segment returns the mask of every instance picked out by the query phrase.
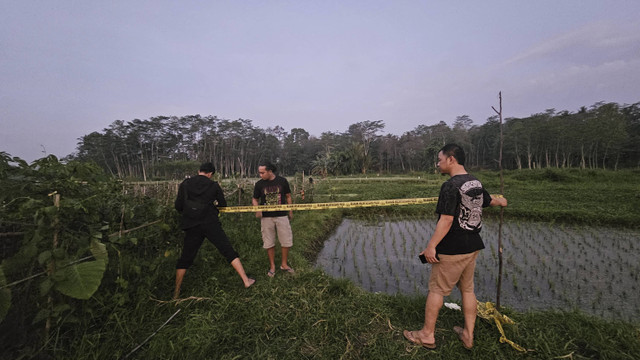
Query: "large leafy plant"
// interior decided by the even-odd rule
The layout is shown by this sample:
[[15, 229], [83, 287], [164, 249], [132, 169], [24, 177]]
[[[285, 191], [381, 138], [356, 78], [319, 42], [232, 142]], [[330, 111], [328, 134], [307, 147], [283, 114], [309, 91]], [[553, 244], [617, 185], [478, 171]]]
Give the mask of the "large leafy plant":
[[52, 155], [29, 164], [0, 152], [0, 233], [10, 235], [3, 238], [14, 247], [0, 248], [0, 327], [3, 333], [2, 341], [24, 349], [26, 356], [34, 353], [26, 343], [34, 344], [32, 327], [45, 329], [35, 333], [47, 343], [53, 331], [78, 322], [87, 313], [91, 315], [94, 311], [91, 305], [80, 301], [92, 298], [103, 281], [109, 258], [107, 247], [110, 233], [114, 227], [129, 219], [128, 212], [124, 212], [122, 185], [103, 173], [102, 169], [91, 163], [62, 162]]

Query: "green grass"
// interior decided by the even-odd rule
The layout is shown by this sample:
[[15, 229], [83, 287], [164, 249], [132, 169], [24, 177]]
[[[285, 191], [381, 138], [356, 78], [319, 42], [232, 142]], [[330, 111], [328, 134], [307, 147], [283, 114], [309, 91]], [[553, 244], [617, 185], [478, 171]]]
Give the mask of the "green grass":
[[[239, 278], [209, 242], [205, 243], [184, 281], [182, 297], [197, 296], [200, 301], [169, 302], [173, 285], [174, 266], [182, 235], [180, 230], [166, 247], [174, 251], [155, 268], [142, 268], [139, 275], [128, 269], [136, 259], [122, 259], [122, 275], [129, 283], [124, 304], [103, 304], [106, 310], [98, 317], [83, 316], [80, 325], [61, 328], [44, 351], [58, 358], [91, 359], [122, 358], [154, 332], [179, 308], [181, 312], [129, 358], [136, 359], [398, 359], [550, 359], [555, 358], [584, 359], [640, 359], [640, 331], [637, 324], [605, 321], [577, 312], [542, 311], [527, 313], [514, 312], [506, 306], [502, 311], [517, 323], [505, 326], [507, 337], [530, 351], [522, 354], [499, 341], [500, 335], [494, 324], [478, 318], [473, 351], [464, 350], [451, 328], [462, 323], [461, 312], [442, 308], [437, 325], [437, 350], [429, 351], [411, 345], [402, 337], [402, 330], [420, 328], [424, 317], [424, 297], [376, 294], [367, 293], [346, 280], [332, 279], [313, 267], [312, 261], [327, 237], [344, 216], [372, 217], [390, 215], [433, 216], [434, 205], [387, 208], [296, 212], [293, 220], [294, 242], [290, 263], [298, 272], [292, 276], [280, 273], [273, 279], [267, 277], [268, 261], [261, 244], [259, 225], [253, 214], [224, 214], [221, 220], [248, 273], [258, 280], [251, 289], [244, 289]], [[637, 171], [580, 173], [559, 171], [556, 175], [537, 171], [507, 173], [505, 193], [510, 202], [505, 216], [548, 221], [564, 221], [592, 223], [615, 226], [634, 226], [640, 217], [638, 199]], [[321, 181], [316, 184], [315, 195], [362, 194], [357, 200], [437, 196], [440, 184], [445, 178], [435, 175], [422, 175], [420, 180], [376, 181]], [[478, 177], [485, 183], [491, 193], [498, 193], [497, 173], [479, 173]], [[158, 249], [157, 257], [163, 257], [166, 249]]]
[[[640, 228], [640, 170], [607, 171], [602, 170], [554, 169], [535, 170], [504, 171], [504, 194], [510, 202], [504, 216], [514, 219], [533, 220], [635, 228]], [[373, 181], [361, 180], [342, 181], [331, 179], [319, 182], [313, 190], [317, 193], [333, 195], [336, 201], [348, 201], [339, 194], [361, 194], [347, 200], [365, 200], [422, 197], [438, 197], [440, 186], [448, 177], [436, 174], [421, 174], [410, 178], [402, 175], [397, 181], [392, 177], [386, 177], [382, 180]], [[435, 209], [435, 205], [424, 206], [388, 207], [349, 210], [348, 215], [387, 214], [402, 215], [421, 214], [430, 215]], [[486, 189], [492, 194], [500, 194], [499, 173], [490, 171], [470, 172], [475, 175], [482, 181]], [[486, 216], [495, 216], [500, 213], [498, 209], [492, 208], [486, 211]], [[322, 201], [327, 201], [323, 196]]]
[[[564, 170], [554, 169], [505, 172], [505, 195], [510, 201], [506, 211], [508, 217], [533, 220], [636, 228], [640, 228], [640, 193], [639, 170], [628, 170], [615, 172], [602, 170], [586, 170], [582, 171], [575, 169]], [[490, 172], [478, 174], [479, 179], [489, 188], [491, 193], [499, 193], [498, 173]]]

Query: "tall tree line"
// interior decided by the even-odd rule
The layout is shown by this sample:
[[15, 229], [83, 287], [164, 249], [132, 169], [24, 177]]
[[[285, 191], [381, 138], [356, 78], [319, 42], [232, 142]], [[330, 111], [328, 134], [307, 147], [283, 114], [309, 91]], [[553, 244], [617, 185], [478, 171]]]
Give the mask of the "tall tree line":
[[[349, 126], [345, 132], [324, 132], [319, 136], [312, 136], [302, 128], [293, 128], [289, 133], [279, 126], [265, 129], [256, 126], [248, 119], [228, 120], [212, 116], [190, 115], [186, 116], [157, 116], [147, 120], [115, 121], [107, 128], [84, 136], [79, 139], [77, 150], [69, 159], [94, 162], [118, 178], [159, 179], [179, 178], [191, 173], [195, 162], [212, 161], [223, 177], [254, 177], [259, 163], [264, 160], [276, 161], [283, 176], [303, 172], [308, 174], [335, 175], [379, 173], [402, 173], [434, 170], [438, 150], [446, 143], [455, 142], [464, 147], [468, 155], [467, 165], [474, 168], [495, 169], [497, 165], [500, 132], [498, 118], [490, 117], [481, 125], [475, 125], [468, 115], [457, 116], [450, 126], [443, 120], [434, 125], [421, 125], [400, 135], [384, 134], [385, 124], [383, 120], [357, 122]], [[640, 166], [640, 103], [620, 105], [615, 103], [597, 103], [588, 108], [583, 107], [574, 113], [552, 109], [523, 118], [507, 118], [503, 127], [504, 136], [503, 165], [504, 169], [563, 168], [614, 169]]]

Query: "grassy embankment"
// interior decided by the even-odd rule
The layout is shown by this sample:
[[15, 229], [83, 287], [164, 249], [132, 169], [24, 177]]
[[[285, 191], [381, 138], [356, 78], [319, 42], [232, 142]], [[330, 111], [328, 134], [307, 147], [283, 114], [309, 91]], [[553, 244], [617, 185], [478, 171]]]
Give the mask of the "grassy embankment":
[[[292, 276], [280, 273], [273, 279], [267, 277], [266, 255], [262, 249], [258, 223], [252, 214], [225, 214], [221, 219], [249, 274], [258, 280], [250, 290], [242, 288], [240, 280], [210, 244], [204, 245], [194, 265], [185, 278], [183, 298], [193, 296], [199, 299], [177, 302], [160, 302], [152, 299], [169, 300], [172, 288], [175, 260], [178, 254], [174, 251], [158, 269], [142, 272], [148, 287], [140, 286], [130, 291], [131, 303], [115, 310], [110, 316], [77, 336], [71, 346], [57, 351], [58, 358], [121, 358], [150, 335], [180, 308], [178, 315], [129, 358], [144, 359], [373, 359], [418, 358], [451, 359], [475, 358], [480, 359], [542, 359], [561, 358], [640, 359], [640, 331], [637, 324], [606, 321], [575, 312], [552, 311], [521, 313], [502, 308], [518, 324], [505, 327], [508, 338], [528, 349], [528, 353], [519, 353], [508, 345], [499, 343], [499, 334], [494, 324], [478, 318], [474, 349], [469, 351], [463, 348], [451, 328], [462, 323], [461, 312], [442, 308], [437, 325], [437, 351], [428, 351], [409, 344], [402, 336], [402, 330], [419, 328], [423, 322], [424, 298], [367, 293], [345, 280], [333, 279], [314, 269], [312, 261], [325, 239], [343, 216], [423, 216], [433, 218], [434, 205], [388, 208], [295, 212], [293, 223], [295, 241], [290, 263], [298, 272]], [[640, 217], [640, 190], [637, 179], [638, 172], [568, 171], [524, 171], [507, 173], [505, 193], [511, 204], [505, 212], [507, 217], [548, 221], [567, 221], [594, 225], [638, 227]], [[317, 182], [313, 193], [315, 202], [436, 196], [444, 177], [422, 174], [421, 179], [348, 181], [328, 180]], [[478, 173], [491, 193], [499, 193], [497, 173]], [[495, 216], [500, 212], [491, 208], [486, 216]]]

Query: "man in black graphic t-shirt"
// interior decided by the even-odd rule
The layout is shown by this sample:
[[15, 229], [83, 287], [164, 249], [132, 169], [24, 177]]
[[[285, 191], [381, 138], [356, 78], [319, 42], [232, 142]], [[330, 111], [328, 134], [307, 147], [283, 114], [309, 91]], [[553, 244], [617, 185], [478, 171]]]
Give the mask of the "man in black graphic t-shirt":
[[479, 233], [482, 226], [482, 208], [490, 205], [491, 198], [480, 182], [473, 175], [463, 174], [452, 177], [442, 185], [436, 211], [440, 216], [444, 214], [454, 216], [454, 220], [449, 231], [436, 247], [436, 253], [451, 255], [472, 253], [485, 247]]
[[[280, 270], [291, 274], [295, 272], [287, 263], [288, 254], [289, 250], [293, 244], [293, 239], [291, 227], [289, 221], [293, 216], [293, 211], [273, 211], [269, 212], [257, 212], [255, 216], [261, 219], [261, 229], [263, 242], [263, 246], [267, 251], [270, 266], [267, 275], [271, 277], [275, 276], [275, 248], [276, 234], [281, 246], [281, 261]], [[255, 185], [252, 203], [254, 206], [261, 205], [271, 205], [292, 204], [291, 190], [288, 182], [286, 179], [275, 174], [276, 168], [272, 163], [266, 162], [259, 166], [259, 174], [261, 178]]]
[[464, 167], [465, 155], [462, 148], [454, 144], [448, 144], [443, 147], [438, 155], [438, 167], [441, 173], [452, 177], [442, 185], [436, 208], [439, 218], [435, 230], [426, 247], [421, 253], [432, 266], [428, 294], [425, 307], [425, 319], [423, 328], [415, 331], [404, 331], [404, 336], [410, 341], [429, 349], [436, 348], [434, 333], [436, 321], [445, 296], [450, 294], [454, 286], [458, 287], [462, 296], [462, 305], [464, 316], [464, 328], [457, 326], [453, 328], [465, 348], [471, 349], [473, 345], [473, 334], [477, 308], [473, 280], [476, 258], [479, 251], [485, 247], [479, 234], [482, 227], [482, 208], [489, 206], [507, 206], [507, 200], [502, 197], [492, 197], [475, 177], [467, 173]]

